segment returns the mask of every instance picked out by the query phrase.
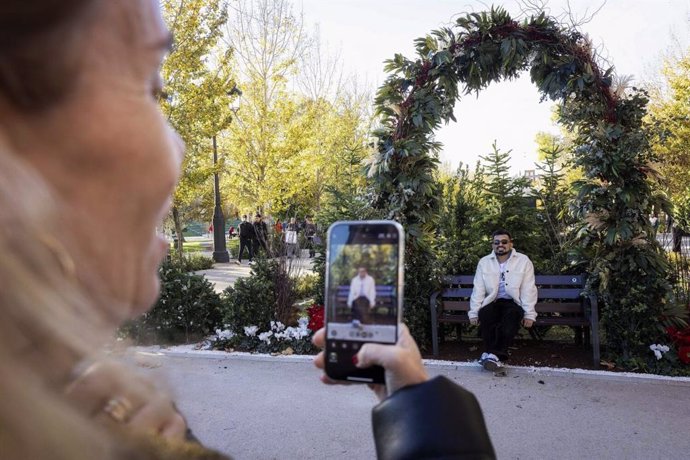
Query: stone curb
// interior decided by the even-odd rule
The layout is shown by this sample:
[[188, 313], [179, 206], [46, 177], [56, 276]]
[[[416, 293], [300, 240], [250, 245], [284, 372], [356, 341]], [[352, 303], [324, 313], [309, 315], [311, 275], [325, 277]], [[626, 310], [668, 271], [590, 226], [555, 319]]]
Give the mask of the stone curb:
[[[601, 380], [632, 383], [647, 383], [690, 387], [690, 377], [675, 377], [651, 374], [641, 374], [625, 372], [613, 372], [596, 370], [516, 366], [506, 366], [510, 375], [544, 376], [563, 377], [567, 378]], [[283, 355], [255, 354], [244, 352], [226, 352], [218, 350], [196, 350], [193, 345], [183, 345], [168, 347], [153, 346], [147, 347], [130, 347], [133, 351], [153, 357], [160, 355], [179, 357], [199, 357], [217, 359], [233, 358], [245, 360], [264, 361], [312, 362], [314, 356], [308, 355]], [[439, 370], [451, 368], [455, 369], [464, 368], [471, 370], [482, 371], [481, 366], [475, 362], [463, 362], [426, 359], [424, 361], [427, 368]]]

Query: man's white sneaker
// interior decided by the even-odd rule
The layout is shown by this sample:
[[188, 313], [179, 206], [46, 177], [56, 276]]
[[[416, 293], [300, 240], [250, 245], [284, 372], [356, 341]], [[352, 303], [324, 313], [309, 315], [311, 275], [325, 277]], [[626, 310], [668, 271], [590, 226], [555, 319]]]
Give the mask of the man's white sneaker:
[[495, 372], [499, 371], [503, 369], [503, 365], [496, 355], [489, 353], [484, 360], [482, 364], [485, 369], [489, 371]]

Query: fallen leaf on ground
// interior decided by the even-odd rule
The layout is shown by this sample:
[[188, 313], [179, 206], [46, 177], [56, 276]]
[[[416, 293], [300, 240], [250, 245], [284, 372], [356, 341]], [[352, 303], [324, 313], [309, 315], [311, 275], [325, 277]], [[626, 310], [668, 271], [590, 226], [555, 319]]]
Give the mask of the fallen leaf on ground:
[[600, 363], [603, 367], [604, 365], [607, 369], [608, 370], [613, 370], [615, 367], [615, 363], [603, 360], [602, 359]]
[[162, 356], [151, 353], [143, 352], [137, 352], [134, 356], [134, 360], [139, 367], [151, 368], [151, 369], [160, 367], [162, 366], [161, 357]]

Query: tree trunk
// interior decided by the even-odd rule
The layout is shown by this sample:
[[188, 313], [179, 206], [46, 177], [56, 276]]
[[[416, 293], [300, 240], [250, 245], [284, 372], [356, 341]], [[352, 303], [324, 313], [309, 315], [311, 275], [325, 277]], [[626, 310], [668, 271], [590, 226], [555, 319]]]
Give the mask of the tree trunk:
[[175, 206], [172, 207], [172, 212], [175, 230], [176, 237], [175, 244], [175, 248], [177, 252], [177, 255], [180, 259], [183, 255], [183, 243], [184, 241], [182, 224], [181, 223], [178, 208]]

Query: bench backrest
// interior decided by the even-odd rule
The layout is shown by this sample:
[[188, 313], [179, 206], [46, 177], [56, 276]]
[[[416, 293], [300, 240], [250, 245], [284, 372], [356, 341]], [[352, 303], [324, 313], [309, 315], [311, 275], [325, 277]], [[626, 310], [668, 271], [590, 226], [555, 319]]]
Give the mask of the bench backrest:
[[[379, 305], [385, 305], [392, 304], [395, 294], [395, 287], [388, 285], [376, 285], [376, 303]], [[345, 305], [348, 299], [350, 286], [348, 285], [341, 285], [337, 287], [336, 294], [336, 305]]]
[[[538, 291], [538, 300], [536, 308], [537, 312], [581, 312], [581, 295], [585, 285], [585, 277], [581, 275], [535, 275], [535, 281]], [[454, 275], [444, 277], [444, 287], [439, 296], [443, 310], [458, 311], [469, 311], [469, 299], [472, 293], [474, 275]]]

